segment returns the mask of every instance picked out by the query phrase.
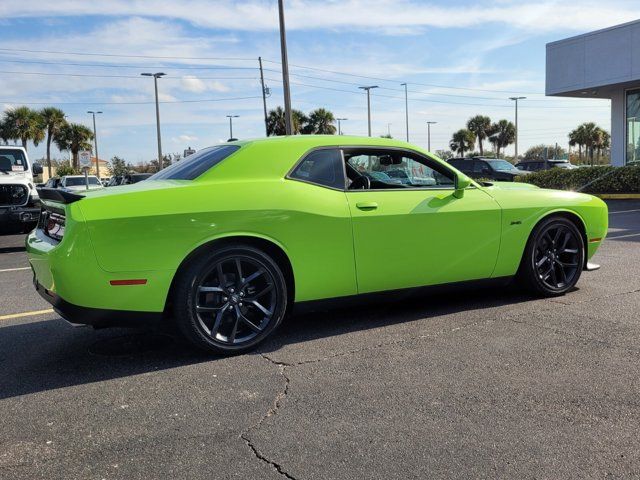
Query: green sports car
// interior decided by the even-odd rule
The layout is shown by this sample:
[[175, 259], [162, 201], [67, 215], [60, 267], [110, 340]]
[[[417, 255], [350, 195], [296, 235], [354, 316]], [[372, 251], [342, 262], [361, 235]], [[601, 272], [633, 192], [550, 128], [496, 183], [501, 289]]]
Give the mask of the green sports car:
[[43, 212], [37, 229], [28, 236], [26, 245], [37, 291], [69, 322], [99, 326], [140, 324], [161, 318], [173, 318], [186, 337], [196, 345], [218, 353], [240, 352], [256, 346], [274, 331], [292, 307], [328, 300], [347, 300], [374, 293], [483, 280], [507, 281], [515, 277], [538, 295], [558, 296], [572, 289], [583, 271], [598, 267], [588, 263], [607, 233], [607, 207], [600, 199], [580, 193], [539, 189], [527, 184], [478, 184], [435, 156], [411, 144], [387, 139], [340, 136], [295, 136], [233, 142], [204, 149], [141, 182], [82, 194], [42, 188]]

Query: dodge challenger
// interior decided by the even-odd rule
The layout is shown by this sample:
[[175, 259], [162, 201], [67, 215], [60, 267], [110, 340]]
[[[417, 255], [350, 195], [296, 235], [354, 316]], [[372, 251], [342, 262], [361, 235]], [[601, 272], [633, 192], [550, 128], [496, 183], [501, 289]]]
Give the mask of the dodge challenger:
[[409, 143], [386, 139], [342, 136], [296, 136], [232, 142], [204, 149], [137, 184], [79, 193], [44, 188], [40, 192], [43, 208], [38, 227], [27, 236], [26, 244], [36, 290], [69, 322], [100, 327], [139, 324], [169, 318], [194, 345], [218, 353], [236, 353], [253, 348], [274, 332], [293, 306], [305, 306], [311, 302], [345, 300], [392, 291], [422, 292], [424, 287], [456, 285], [482, 281], [518, 281], [537, 296], [558, 296], [573, 290], [583, 271], [598, 268], [589, 262], [607, 233], [607, 207], [599, 198], [575, 192], [547, 190], [520, 183], [478, 183], [430, 153]]

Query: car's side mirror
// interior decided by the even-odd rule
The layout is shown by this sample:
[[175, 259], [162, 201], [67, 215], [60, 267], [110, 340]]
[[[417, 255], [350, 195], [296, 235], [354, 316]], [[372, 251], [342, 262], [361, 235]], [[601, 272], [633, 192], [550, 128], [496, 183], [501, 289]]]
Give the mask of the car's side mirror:
[[32, 173], [35, 175], [39, 175], [43, 173], [43, 168], [41, 164], [37, 163], [33, 163], [32, 166]]
[[461, 173], [457, 173], [454, 182], [454, 191], [453, 195], [457, 198], [462, 198], [464, 195], [464, 190], [471, 185], [471, 179], [465, 175]]

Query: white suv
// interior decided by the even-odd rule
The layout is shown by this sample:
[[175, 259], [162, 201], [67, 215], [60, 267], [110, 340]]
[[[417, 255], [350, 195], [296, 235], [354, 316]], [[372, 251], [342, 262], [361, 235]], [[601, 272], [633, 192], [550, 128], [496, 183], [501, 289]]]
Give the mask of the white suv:
[[15, 146], [0, 146], [0, 231], [14, 230], [31, 231], [37, 224], [40, 212], [40, 202], [38, 193], [34, 185], [33, 175], [42, 173], [42, 166], [36, 163], [30, 164], [26, 151], [23, 147]]

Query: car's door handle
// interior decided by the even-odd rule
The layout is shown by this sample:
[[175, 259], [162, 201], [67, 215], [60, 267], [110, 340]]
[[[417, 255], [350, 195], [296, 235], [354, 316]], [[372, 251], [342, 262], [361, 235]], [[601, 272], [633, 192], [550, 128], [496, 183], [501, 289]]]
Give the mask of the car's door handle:
[[356, 202], [356, 207], [361, 210], [374, 210], [378, 208], [378, 204], [375, 202], [358, 202], [357, 204]]

